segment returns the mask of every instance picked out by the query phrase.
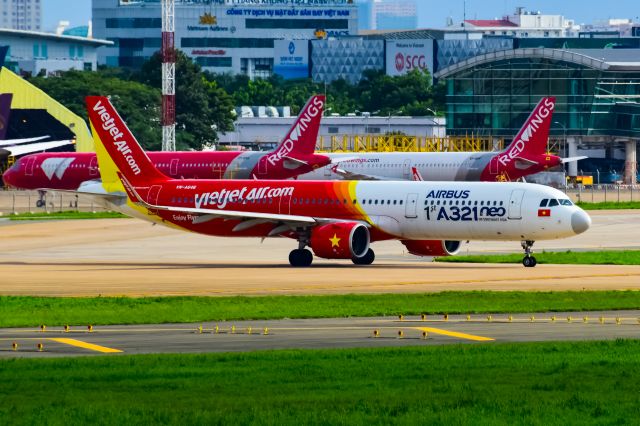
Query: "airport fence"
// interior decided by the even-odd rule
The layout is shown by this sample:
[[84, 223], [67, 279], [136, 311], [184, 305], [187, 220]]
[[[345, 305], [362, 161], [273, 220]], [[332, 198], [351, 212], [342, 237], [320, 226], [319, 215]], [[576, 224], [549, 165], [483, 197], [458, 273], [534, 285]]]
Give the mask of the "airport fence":
[[38, 191], [2, 190], [0, 193], [0, 214], [5, 215], [34, 212], [55, 212], [68, 211], [101, 212], [106, 210], [93, 201], [92, 197], [67, 193], [55, 192], [46, 192], [43, 204], [39, 203], [40, 197]]
[[629, 202], [640, 201], [640, 185], [607, 184], [587, 186], [578, 185], [573, 187], [560, 188], [575, 202], [586, 202], [590, 203], [607, 202]]

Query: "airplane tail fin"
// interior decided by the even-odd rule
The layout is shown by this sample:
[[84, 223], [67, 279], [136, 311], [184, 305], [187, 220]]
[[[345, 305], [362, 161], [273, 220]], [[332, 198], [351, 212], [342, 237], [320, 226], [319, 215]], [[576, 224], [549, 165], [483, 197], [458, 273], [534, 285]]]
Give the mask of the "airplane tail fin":
[[152, 183], [168, 180], [169, 178], [157, 170], [115, 109], [108, 98], [99, 96], [88, 96], [86, 100], [91, 129], [93, 133], [101, 176], [103, 180], [111, 183], [120, 181], [118, 174], [123, 175], [132, 186], [147, 186]]
[[302, 109], [293, 125], [277, 147], [268, 155], [269, 161], [273, 164], [287, 158], [297, 158], [312, 155], [315, 151], [316, 142], [325, 104], [325, 95], [316, 95], [311, 97]]
[[0, 140], [5, 140], [9, 122], [11, 105], [13, 94], [9, 93], [0, 94]]
[[511, 143], [501, 154], [508, 154], [510, 158], [516, 158], [527, 154], [538, 155], [543, 155], [547, 150], [547, 143], [552, 120], [553, 111], [555, 107], [555, 97], [543, 97], [536, 106], [516, 136]]

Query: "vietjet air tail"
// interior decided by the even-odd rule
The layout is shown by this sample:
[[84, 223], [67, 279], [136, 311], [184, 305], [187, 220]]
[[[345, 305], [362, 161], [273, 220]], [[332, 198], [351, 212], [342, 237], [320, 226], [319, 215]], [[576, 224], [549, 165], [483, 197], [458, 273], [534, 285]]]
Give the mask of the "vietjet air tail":
[[333, 163], [313, 172], [300, 176], [299, 179], [391, 180], [408, 180], [415, 179], [416, 173], [426, 181], [516, 181], [529, 175], [550, 169], [568, 161], [576, 161], [585, 157], [566, 159], [547, 153], [547, 143], [555, 102], [554, 97], [546, 97], [540, 101], [509, 146], [501, 152], [444, 152], [422, 153], [375, 153], [349, 154], [328, 154]]
[[[429, 182], [410, 181], [404, 182], [233, 180], [210, 180], [172, 179], [160, 173], [146, 155], [106, 97], [87, 97], [87, 106], [96, 145], [103, 187], [109, 195], [122, 190], [127, 194], [126, 208], [147, 216], [164, 225], [212, 236], [243, 237], [288, 237], [297, 241], [297, 248], [290, 253], [289, 260], [293, 266], [309, 266], [314, 258], [308, 247], [319, 257], [331, 259], [350, 259], [356, 264], [371, 264], [375, 256], [369, 244], [382, 240], [397, 239], [407, 246], [410, 252], [419, 255], [447, 255], [458, 249], [460, 240], [476, 239], [524, 241], [525, 266], [535, 266], [535, 259], [529, 253], [534, 240], [568, 237], [585, 231], [590, 225], [590, 217], [560, 192], [552, 188], [522, 183]], [[540, 213], [542, 203], [545, 211]]]
[[[285, 179], [292, 178], [328, 164], [330, 160], [327, 156], [314, 154], [316, 141], [325, 102], [324, 94], [311, 97], [300, 113], [293, 125], [277, 147], [271, 152], [248, 151], [166, 152], [147, 152], [149, 158], [162, 173], [173, 178], [218, 179]], [[27, 156], [18, 160], [3, 176], [4, 182], [14, 187], [22, 189], [39, 189], [76, 190], [84, 182], [100, 179], [95, 153], [69, 153], [44, 153]]]

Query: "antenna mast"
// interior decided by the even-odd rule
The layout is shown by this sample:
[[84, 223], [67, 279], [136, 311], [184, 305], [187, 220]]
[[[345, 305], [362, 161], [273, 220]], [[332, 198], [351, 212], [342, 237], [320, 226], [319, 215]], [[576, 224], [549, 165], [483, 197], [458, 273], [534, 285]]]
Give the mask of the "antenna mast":
[[162, 10], [162, 45], [161, 49], [162, 63], [162, 114], [161, 121], [163, 132], [162, 147], [162, 151], [175, 151], [175, 67], [176, 57], [174, 47], [175, 19], [175, 0], [162, 0], [161, 4]]

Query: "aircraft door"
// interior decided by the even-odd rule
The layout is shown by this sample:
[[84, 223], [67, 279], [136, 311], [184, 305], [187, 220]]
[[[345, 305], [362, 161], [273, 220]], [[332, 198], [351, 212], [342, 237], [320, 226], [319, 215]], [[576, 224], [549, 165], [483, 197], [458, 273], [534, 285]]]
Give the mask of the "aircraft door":
[[178, 173], [178, 169], [179, 159], [172, 159], [170, 165], [170, 175], [172, 176], [176, 176]]
[[268, 160], [266, 155], [265, 155], [260, 158], [258, 165], [258, 174], [262, 175], [266, 175], [268, 171]]
[[412, 160], [408, 159], [404, 161], [403, 166], [403, 179], [407, 180], [411, 180], [411, 161]]
[[521, 219], [522, 217], [521, 206], [522, 208], [522, 201], [524, 196], [525, 190], [512, 190], [508, 210], [509, 208], [508, 215], [508, 219]]
[[90, 162], [89, 167], [89, 175], [92, 176], [97, 176], [98, 174], [97, 157], [93, 157]]
[[496, 155], [492, 157], [490, 161], [490, 173], [492, 176], [496, 176], [498, 174], [499, 170], [498, 156]]
[[416, 193], [411, 193], [407, 195], [405, 210], [405, 217], [408, 218], [417, 218], [417, 204], [418, 194]]
[[160, 191], [162, 187], [161, 185], [155, 185], [150, 188], [147, 198], [147, 202], [150, 204], [154, 205], [158, 205], [158, 200]]
[[286, 195], [288, 196], [284, 196], [280, 197], [280, 204], [279, 208], [280, 214], [290, 214], [290, 212], [292, 197], [291, 195]]
[[26, 176], [33, 176], [34, 166], [35, 159], [33, 158], [28, 158], [27, 161], [25, 171]]

